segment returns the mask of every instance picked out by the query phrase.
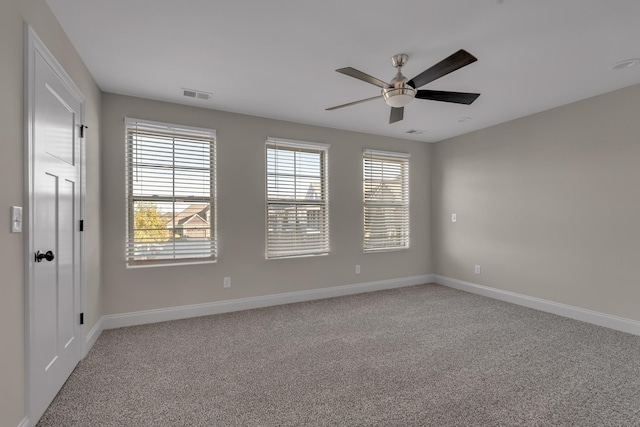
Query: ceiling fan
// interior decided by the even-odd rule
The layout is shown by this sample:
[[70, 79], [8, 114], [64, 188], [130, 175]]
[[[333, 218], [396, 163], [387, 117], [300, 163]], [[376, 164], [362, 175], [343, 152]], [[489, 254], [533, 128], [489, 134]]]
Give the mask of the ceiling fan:
[[470, 105], [481, 95], [477, 93], [473, 93], [427, 90], [416, 90], [433, 81], [476, 61], [478, 59], [466, 51], [461, 49], [448, 57], [409, 80], [402, 74], [401, 69], [408, 61], [408, 54], [395, 54], [391, 59], [393, 65], [397, 70], [396, 76], [388, 83], [351, 67], [336, 69], [337, 72], [353, 77], [381, 88], [381, 95], [328, 108], [327, 111], [333, 110], [370, 101], [382, 97], [391, 108], [389, 124], [403, 120], [404, 107], [415, 98]]

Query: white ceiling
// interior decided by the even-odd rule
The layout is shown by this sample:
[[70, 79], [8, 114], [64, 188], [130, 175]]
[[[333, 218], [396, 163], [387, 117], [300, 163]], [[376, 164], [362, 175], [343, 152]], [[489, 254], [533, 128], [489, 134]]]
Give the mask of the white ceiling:
[[[617, 71], [610, 69], [613, 64], [629, 58], [640, 58], [640, 0], [322, 0], [238, 0], [228, 1], [194, 0], [46, 0], [102, 90], [112, 92], [270, 118], [423, 141], [434, 142], [634, 84], [640, 83], [640, 65]], [[395, 53], [407, 53], [411, 59], [402, 71], [409, 79], [463, 47], [479, 60], [422, 88], [482, 93], [479, 99], [469, 106], [416, 99], [406, 107], [403, 121], [389, 125], [389, 108], [382, 99], [334, 111], [325, 108], [378, 95], [379, 88], [333, 71], [348, 65], [388, 82], [395, 74], [389, 59]], [[213, 93], [210, 102], [183, 97], [181, 87]], [[405, 134], [410, 128], [425, 132], [418, 135]]]

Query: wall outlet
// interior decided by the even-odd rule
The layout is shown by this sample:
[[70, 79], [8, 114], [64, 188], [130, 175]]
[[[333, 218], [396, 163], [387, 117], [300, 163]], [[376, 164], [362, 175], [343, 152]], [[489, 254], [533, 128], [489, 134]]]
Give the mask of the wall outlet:
[[229, 277], [224, 277], [224, 285], [223, 283], [224, 288], [230, 288], [231, 286], [231, 278]]
[[356, 274], [360, 274], [360, 265], [356, 265], [355, 268], [355, 272]]
[[481, 275], [481, 266], [479, 265], [475, 265], [474, 272], [474, 273], [479, 275], [480, 273]]
[[457, 222], [457, 215], [454, 213], [452, 213], [451, 216], [451, 222], [455, 222], [453, 223]]

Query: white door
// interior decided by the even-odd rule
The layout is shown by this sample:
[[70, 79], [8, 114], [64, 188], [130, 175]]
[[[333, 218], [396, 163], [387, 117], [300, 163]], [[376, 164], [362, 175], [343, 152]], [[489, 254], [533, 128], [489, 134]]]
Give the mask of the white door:
[[32, 250], [30, 265], [31, 276], [29, 313], [30, 319], [30, 418], [33, 423], [37, 422], [80, 360], [82, 350], [80, 320], [80, 234], [79, 230], [81, 189], [81, 151], [80, 128], [82, 124], [83, 102], [70, 88], [58, 69], [59, 65], [45, 53], [36, 48], [32, 51], [33, 57], [31, 98], [32, 138], [32, 194], [30, 210], [32, 222], [31, 236]]

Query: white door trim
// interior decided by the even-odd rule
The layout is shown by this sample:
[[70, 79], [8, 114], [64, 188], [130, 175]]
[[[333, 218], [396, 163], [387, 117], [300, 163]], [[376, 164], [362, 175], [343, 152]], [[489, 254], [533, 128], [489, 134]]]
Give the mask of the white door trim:
[[[35, 86], [35, 55], [39, 54], [48, 64], [66, 87], [81, 104], [80, 123], [84, 124], [85, 110], [85, 97], [37, 35], [32, 27], [26, 23], [24, 32], [25, 44], [25, 57], [24, 112], [25, 116], [24, 140], [24, 187], [25, 221], [23, 221], [25, 249], [24, 256], [25, 264], [25, 384], [26, 419], [29, 425], [34, 425], [38, 420], [31, 417], [32, 385], [31, 341], [34, 332], [32, 318], [34, 275], [32, 257], [34, 253], [33, 217], [34, 195], [34, 130]], [[85, 300], [85, 280], [84, 233], [80, 233], [80, 305], [73, 308], [77, 313], [84, 312]], [[84, 219], [84, 207], [86, 192], [85, 181], [85, 143], [83, 138], [80, 143], [81, 168], [80, 173], [80, 216]], [[80, 325], [78, 320], [77, 328], [78, 336], [82, 337], [81, 353], [78, 360], [85, 354], [85, 325]]]

